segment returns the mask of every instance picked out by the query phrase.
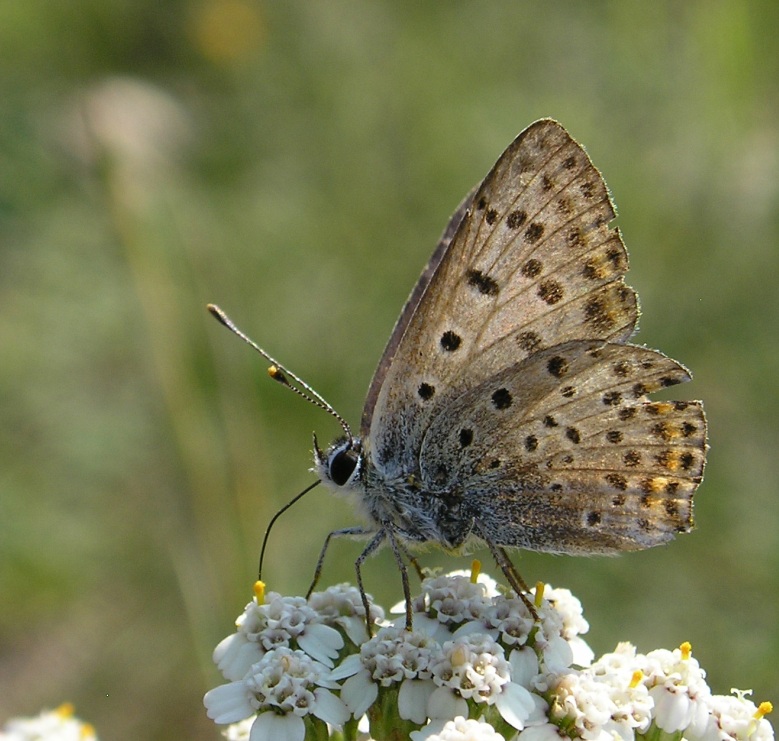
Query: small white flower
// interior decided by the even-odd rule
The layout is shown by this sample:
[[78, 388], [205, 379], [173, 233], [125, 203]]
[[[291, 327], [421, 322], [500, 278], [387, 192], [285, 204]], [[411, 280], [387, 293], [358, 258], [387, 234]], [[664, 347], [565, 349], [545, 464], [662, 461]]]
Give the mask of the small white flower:
[[573, 664], [574, 657], [572, 647], [564, 635], [565, 629], [564, 616], [560, 614], [548, 600], [544, 599], [541, 605], [536, 608], [540, 619], [536, 626], [536, 631], [534, 635], [534, 648], [540, 652], [542, 661], [547, 671], [555, 673], [562, 673]]
[[582, 738], [591, 739], [599, 738], [602, 729], [611, 719], [617, 708], [607, 684], [600, 682], [590, 674], [584, 671], [571, 670], [559, 677], [553, 688], [554, 700], [550, 713], [550, 719], [564, 721], [566, 726], [572, 726]]
[[544, 590], [544, 598], [562, 618], [562, 635], [567, 639], [587, 633], [589, 629], [589, 624], [583, 616], [583, 610], [580, 600], [573, 595], [570, 590], [563, 588], [554, 588], [547, 583]]
[[612, 714], [612, 719], [616, 725], [616, 729], [623, 738], [632, 738], [634, 732], [645, 733], [651, 724], [654, 710], [654, 702], [645, 683], [643, 672], [639, 667], [643, 662], [643, 657], [637, 657], [635, 649], [631, 644], [621, 643], [613, 653], [605, 654], [585, 670], [608, 688], [617, 709]]
[[410, 733], [411, 741], [505, 741], [504, 737], [489, 724], [482, 720], [467, 719], [462, 716], [458, 716], [448, 721], [434, 721], [423, 729]]
[[41, 712], [37, 717], [19, 717], [8, 720], [0, 731], [0, 740], [5, 741], [97, 741], [97, 737], [92, 726], [81, 721], [74, 716], [74, 708], [70, 703], [65, 703], [54, 710]]
[[526, 643], [535, 626], [535, 618], [530, 612], [523, 600], [515, 596], [509, 597], [499, 595], [494, 598], [486, 620], [487, 627], [497, 630], [501, 642], [507, 646], [520, 646]]
[[478, 581], [474, 584], [468, 575], [446, 575], [438, 577], [425, 579], [422, 583], [422, 604], [415, 603], [415, 611], [426, 613], [451, 629], [455, 628], [465, 622], [482, 619], [491, 607], [491, 600], [487, 595], [490, 584]]
[[733, 689], [733, 695], [728, 696], [716, 695], [709, 697], [707, 704], [709, 711], [704, 723], [695, 724], [685, 732], [685, 737], [692, 741], [729, 741], [733, 739], [740, 741], [773, 741], [774, 735], [772, 726], [764, 716], [772, 710], [771, 703], [764, 703], [758, 708], [747, 696], [751, 691], [742, 691]]
[[690, 645], [686, 643], [673, 651], [659, 649], [651, 652], [644, 657], [642, 668], [645, 677], [644, 681], [655, 704], [654, 721], [658, 728], [668, 733], [683, 731], [691, 725], [698, 727], [703, 724], [708, 711], [707, 702], [711, 693], [705, 681], [705, 673], [690, 653]]
[[[440, 646], [426, 634], [393, 626], [383, 628], [361, 648], [360, 655], [350, 655], [330, 674], [333, 679], [348, 678], [342, 688], [341, 696], [355, 717], [360, 718], [378, 697], [379, 687], [387, 687], [400, 683], [399, 712], [401, 718], [420, 723], [425, 719], [420, 713], [420, 706], [426, 702], [427, 696], [434, 690], [434, 685], [429, 681], [431, 661], [440, 655]], [[415, 691], [406, 686], [409, 682]]]
[[274, 592], [267, 592], [261, 605], [256, 598], [247, 604], [241, 616], [236, 620], [237, 632], [222, 640], [215, 649], [213, 659], [225, 678], [236, 681], [244, 677], [249, 668], [260, 660], [267, 651], [290, 646], [301, 649], [314, 659], [330, 667], [344, 644], [342, 635], [334, 628], [323, 623], [321, 618], [302, 597], [284, 597]]
[[443, 644], [443, 653], [431, 666], [432, 677], [436, 684], [454, 689], [464, 698], [492, 704], [502, 685], [510, 681], [509, 665], [505, 658], [502, 647], [488, 636], [483, 634], [466, 636]]
[[522, 729], [530, 717], [534, 715], [544, 701], [536, 702], [528, 689], [512, 680], [510, 673], [511, 665], [505, 658], [503, 648], [487, 634], [469, 636], [446, 642], [443, 647], [443, 655], [431, 666], [433, 679], [439, 687], [431, 696], [428, 706], [428, 715], [432, 718], [452, 717], [462, 707], [458, 699], [466, 700], [495, 706], [505, 721], [517, 729]]
[[284, 738], [291, 739], [303, 738], [304, 730], [303, 717], [310, 714], [331, 725], [340, 726], [349, 719], [349, 711], [343, 702], [328, 690], [339, 687], [330, 677], [326, 667], [301, 651], [282, 647], [267, 652], [259, 662], [252, 666], [244, 678], [212, 689], [204, 697], [208, 715], [217, 723], [235, 723], [259, 712], [250, 732], [251, 740]]
[[[367, 641], [369, 637], [366, 626], [365, 611], [360, 593], [356, 587], [344, 583], [330, 587], [323, 591], [312, 593], [308, 601], [309, 606], [319, 615], [321, 622], [332, 627], [341, 627], [352, 642], [358, 646]], [[384, 620], [384, 612], [381, 607], [373, 603], [372, 598], [368, 595], [371, 613], [370, 620], [372, 624], [378, 623]]]

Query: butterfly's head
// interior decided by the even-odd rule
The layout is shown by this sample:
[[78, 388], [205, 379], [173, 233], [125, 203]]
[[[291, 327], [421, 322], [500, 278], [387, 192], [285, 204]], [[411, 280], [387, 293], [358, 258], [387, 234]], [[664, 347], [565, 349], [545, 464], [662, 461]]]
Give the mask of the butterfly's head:
[[357, 438], [342, 437], [337, 439], [323, 451], [319, 446], [314, 434], [314, 453], [315, 465], [313, 470], [326, 485], [337, 491], [345, 491], [353, 488], [360, 480], [363, 459], [361, 441]]

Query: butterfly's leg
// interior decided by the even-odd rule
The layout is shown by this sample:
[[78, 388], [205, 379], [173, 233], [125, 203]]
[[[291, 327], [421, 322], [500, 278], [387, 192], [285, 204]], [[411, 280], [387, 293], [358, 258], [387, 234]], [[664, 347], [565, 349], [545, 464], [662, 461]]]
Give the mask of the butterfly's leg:
[[402, 585], [404, 596], [406, 616], [405, 630], [412, 630], [412, 610], [411, 599], [407, 568], [403, 559], [403, 553], [407, 556], [416, 567], [421, 577], [421, 571], [415, 559], [410, 556], [407, 551], [396, 539], [392, 529], [387, 528], [386, 533], [397, 564], [401, 573]]
[[359, 536], [373, 534], [374, 530], [368, 530], [362, 527], [353, 527], [334, 531], [328, 534], [325, 540], [315, 567], [314, 575], [310, 586], [306, 595], [307, 600], [314, 590], [320, 578], [326, 553], [332, 538], [337, 537]]
[[[374, 536], [359, 556], [355, 562], [355, 567], [357, 583], [365, 611], [366, 625], [369, 636], [373, 636], [372, 623], [370, 617], [370, 607], [366, 593], [363, 584], [361, 570], [362, 565], [369, 556], [379, 548], [388, 533], [383, 528], [376, 532]], [[396, 545], [391, 537], [390, 541], [393, 546], [393, 552], [395, 552]], [[400, 561], [403, 572], [406, 568]]]
[[498, 546], [489, 539], [483, 537], [495, 561], [504, 574], [510, 585], [521, 599], [535, 619], [538, 620], [538, 615], [534, 605], [526, 596], [529, 591], [529, 588], [510, 559], [504, 548]]
[[421, 582], [423, 579], [424, 581], [425, 575], [421, 566], [416, 558], [400, 543], [397, 544], [401, 552], [412, 566], [413, 566]]

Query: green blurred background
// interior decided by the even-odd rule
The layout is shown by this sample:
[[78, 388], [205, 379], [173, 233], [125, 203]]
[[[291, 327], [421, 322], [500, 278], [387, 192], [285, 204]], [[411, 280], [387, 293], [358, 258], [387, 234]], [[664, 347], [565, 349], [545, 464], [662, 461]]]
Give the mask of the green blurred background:
[[[696, 381], [671, 396], [705, 399], [710, 422], [711, 458], [697, 501], [697, 531], [663, 548], [606, 560], [520, 554], [518, 564], [526, 578], [570, 587], [583, 601], [596, 653], [629, 639], [644, 651], [690, 641], [716, 692], [753, 687], [756, 700], [779, 701], [777, 615], [779, 604], [779, 513], [777, 448], [779, 152], [779, 6], [772, 0], [537, 2], [251, 2], [247, 0], [34, 0], [0, 5], [0, 591], [0, 720], [70, 700], [104, 739], [217, 738], [200, 698], [220, 680], [209, 655], [249, 598], [262, 533], [272, 513], [310, 482], [311, 430], [325, 440], [339, 431], [333, 420], [266, 379], [264, 362], [207, 316], [205, 302], [218, 301], [256, 340], [305, 378], [357, 426], [365, 390], [394, 320], [454, 207], [520, 129], [541, 116], [555, 116], [585, 145], [614, 193], [631, 259], [630, 283], [640, 292], [644, 313], [637, 341], [659, 348], [691, 367]], [[356, 522], [349, 507], [318, 489], [280, 522], [268, 552], [268, 585], [290, 595], [304, 592], [325, 533]], [[400, 599], [399, 578], [386, 552], [365, 568], [368, 587], [387, 606]], [[350, 579], [358, 544], [336, 543], [323, 573], [324, 584]], [[428, 565], [466, 566], [433, 551], [422, 559]]]

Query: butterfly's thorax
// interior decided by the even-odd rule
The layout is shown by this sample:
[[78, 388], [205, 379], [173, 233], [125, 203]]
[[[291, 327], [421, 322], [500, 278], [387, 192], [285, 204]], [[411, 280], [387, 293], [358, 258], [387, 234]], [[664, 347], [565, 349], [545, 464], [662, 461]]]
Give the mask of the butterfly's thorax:
[[[467, 512], [464, 492], [447, 481], [425, 482], [418, 468], [410, 467], [399, 474], [392, 475], [377, 466], [368, 450], [363, 449], [360, 439], [351, 441], [337, 440], [324, 453], [315, 448], [315, 471], [322, 481], [335, 492], [349, 497], [365, 519], [376, 529], [390, 530], [408, 542], [433, 543], [452, 549], [460, 547], [471, 535], [474, 520]], [[352, 455], [353, 469], [348, 478], [341, 477], [343, 460], [346, 455]]]

